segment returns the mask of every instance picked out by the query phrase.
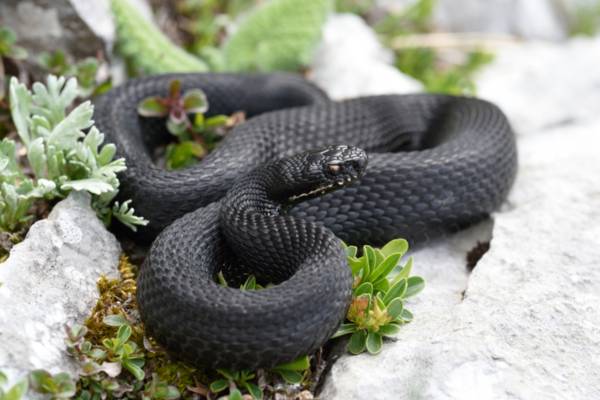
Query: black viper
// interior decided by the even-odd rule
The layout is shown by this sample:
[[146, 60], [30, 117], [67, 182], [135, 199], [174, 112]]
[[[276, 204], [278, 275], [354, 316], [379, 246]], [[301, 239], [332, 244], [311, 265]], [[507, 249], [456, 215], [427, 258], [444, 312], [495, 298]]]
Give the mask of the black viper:
[[[505, 198], [516, 174], [516, 151], [514, 135], [505, 115], [494, 105], [480, 99], [427, 94], [374, 96], [333, 103], [318, 89], [297, 76], [283, 74], [182, 74], [157, 76], [130, 81], [100, 98], [96, 104], [96, 124], [127, 160], [128, 170], [120, 175], [122, 198], [132, 198], [137, 212], [152, 221], [139, 237], [149, 239], [159, 233], [142, 267], [138, 281], [138, 302], [147, 331], [172, 353], [195, 364], [234, 368], [269, 367], [311, 352], [323, 344], [340, 323], [350, 299], [351, 278], [339, 240], [378, 245], [400, 236], [414, 243], [447, 232], [455, 231], [487, 217]], [[184, 89], [200, 88], [206, 92], [210, 103], [209, 114], [229, 114], [243, 109], [250, 119], [235, 128], [209, 156], [191, 168], [169, 172], [154, 166], [151, 155], [153, 147], [170, 140], [162, 120], [139, 118], [135, 107], [146, 96], [165, 94], [170, 80], [179, 78]], [[261, 281], [279, 284], [254, 293], [218, 286], [214, 278], [219, 269], [236, 285], [247, 273], [254, 273]], [[369, 167], [358, 183], [353, 182], [363, 174], [367, 156]]]

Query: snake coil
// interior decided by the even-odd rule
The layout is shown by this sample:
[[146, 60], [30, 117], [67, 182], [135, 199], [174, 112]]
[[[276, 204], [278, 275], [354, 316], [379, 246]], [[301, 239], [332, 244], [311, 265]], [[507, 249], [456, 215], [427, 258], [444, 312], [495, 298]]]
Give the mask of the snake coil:
[[[128, 169], [120, 176], [122, 197], [131, 198], [137, 211], [151, 221], [139, 237], [148, 240], [157, 236], [138, 277], [138, 300], [142, 318], [149, 333], [172, 353], [197, 365], [234, 368], [269, 367], [315, 350], [327, 340], [342, 319], [350, 298], [351, 279], [339, 241], [379, 245], [397, 236], [416, 242], [466, 227], [488, 216], [505, 199], [516, 174], [516, 151], [514, 135], [505, 115], [493, 104], [473, 98], [426, 94], [373, 96], [332, 103], [320, 90], [296, 76], [281, 74], [180, 74], [156, 76], [130, 81], [104, 95], [96, 103], [96, 123], [127, 161]], [[180, 79], [183, 89], [202, 88], [210, 101], [209, 114], [230, 114], [243, 109], [250, 119], [232, 130], [211, 154], [193, 167], [169, 172], [154, 166], [151, 149], [169, 140], [162, 121], [139, 118], [135, 107], [145, 97], [164, 93], [171, 79]], [[217, 286], [213, 276], [222, 269], [230, 282], [238, 283], [249, 273], [276, 286], [253, 292]]]

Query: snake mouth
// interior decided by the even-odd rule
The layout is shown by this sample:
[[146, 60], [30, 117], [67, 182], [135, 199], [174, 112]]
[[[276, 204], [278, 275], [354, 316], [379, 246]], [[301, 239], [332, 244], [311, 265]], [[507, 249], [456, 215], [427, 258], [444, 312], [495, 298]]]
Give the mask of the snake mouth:
[[[293, 203], [298, 201], [315, 197], [324, 194], [334, 188], [335, 184], [332, 184], [334, 183], [323, 186], [322, 186], [308, 192], [307, 192], [292, 196], [288, 199], [288, 201]], [[339, 185], [343, 185], [343, 183]]]
[[306, 200], [312, 198], [322, 195], [334, 190], [350, 184], [358, 178], [358, 175], [353, 175], [343, 178], [339, 179], [333, 182], [316, 188], [310, 191], [292, 196], [288, 198], [289, 203], [294, 203], [302, 200]]

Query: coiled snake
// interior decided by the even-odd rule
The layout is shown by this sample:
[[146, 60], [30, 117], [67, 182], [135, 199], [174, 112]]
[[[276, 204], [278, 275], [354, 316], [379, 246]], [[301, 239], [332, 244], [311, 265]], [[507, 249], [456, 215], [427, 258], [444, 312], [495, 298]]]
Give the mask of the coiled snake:
[[[151, 240], [159, 231], [138, 277], [138, 303], [147, 331], [171, 353], [197, 365], [236, 368], [270, 367], [313, 351], [328, 339], [342, 320], [350, 299], [352, 280], [340, 242], [381, 244], [399, 236], [414, 242], [463, 228], [484, 218], [504, 200], [516, 173], [515, 137], [504, 114], [493, 104], [472, 98], [425, 94], [373, 96], [332, 103], [321, 91], [297, 76], [282, 74], [181, 74], [150, 77], [131, 81], [101, 97], [96, 104], [96, 123], [127, 161], [128, 169], [121, 176], [121, 196], [132, 199], [137, 212], [151, 221], [140, 237]], [[243, 109], [250, 120], [234, 128], [212, 153], [195, 166], [172, 172], [154, 166], [150, 150], [170, 138], [161, 120], [139, 118], [135, 107], [145, 97], [166, 93], [169, 81], [177, 77], [185, 89], [202, 88], [210, 101], [209, 114], [229, 114]], [[238, 283], [250, 272], [260, 281], [278, 284], [260, 291], [246, 291], [217, 285], [214, 274], [221, 269], [230, 282]]]

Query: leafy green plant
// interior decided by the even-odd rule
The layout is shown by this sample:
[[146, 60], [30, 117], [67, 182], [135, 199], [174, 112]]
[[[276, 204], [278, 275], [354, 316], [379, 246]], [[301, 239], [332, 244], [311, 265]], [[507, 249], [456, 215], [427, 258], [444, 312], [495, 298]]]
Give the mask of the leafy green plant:
[[241, 396], [241, 393], [238, 388], [243, 388], [255, 399], [259, 400], [263, 398], [263, 394], [261, 389], [256, 384], [250, 381], [255, 380], [256, 374], [248, 370], [232, 371], [225, 369], [218, 369], [217, 372], [223, 377], [212, 382], [209, 387], [212, 393], [219, 393], [229, 389], [229, 400], [237, 396], [237, 391]]
[[[80, 362], [82, 379], [80, 377], [81, 393], [83, 397], [95, 398], [109, 393], [117, 397], [126, 393], [141, 393], [141, 399], [171, 400], [179, 398], [180, 394], [176, 387], [166, 384], [155, 372], [144, 385], [145, 373], [143, 368], [146, 361], [143, 350], [131, 339], [132, 328], [128, 321], [121, 315], [110, 315], [104, 318], [104, 325], [118, 329], [113, 337], [104, 338], [101, 345], [93, 345], [86, 337], [88, 330], [85, 326], [75, 326], [67, 329], [67, 351]], [[134, 379], [132, 381], [122, 376], [122, 370], [128, 371]]]
[[50, 395], [53, 400], [68, 399], [72, 398], [76, 392], [76, 386], [74, 380], [66, 373], [60, 373], [53, 375], [44, 370], [34, 370], [29, 375], [30, 385], [31, 389], [38, 393], [46, 394]]
[[272, 0], [259, 7], [243, 21], [235, 33], [227, 39], [223, 48], [226, 68], [230, 70], [237, 71], [258, 70], [262, 71], [285, 70], [296, 70], [310, 63], [315, 47], [320, 39], [322, 27], [331, 8], [331, 2], [327, 0], [304, 0], [301, 5], [296, 0]]
[[390, 242], [380, 249], [374, 248], [367, 245], [363, 247], [362, 255], [357, 257], [358, 248], [354, 246], [347, 246], [346, 250], [351, 270], [354, 278], [352, 302], [347, 313], [346, 320], [340, 327], [333, 337], [337, 337], [352, 334], [347, 349], [353, 354], [357, 354], [367, 351], [372, 354], [378, 354], [381, 350], [384, 336], [392, 336], [397, 333], [401, 325], [412, 320], [414, 316], [404, 306], [404, 300], [419, 293], [424, 287], [424, 280], [417, 276], [410, 276], [412, 265], [412, 257], [402, 266], [398, 263], [408, 249], [408, 243], [402, 239], [397, 239]]
[[103, 93], [112, 87], [109, 79], [101, 82], [97, 80], [99, 65], [98, 58], [89, 57], [77, 62], [72, 61], [62, 50], [56, 50], [52, 52], [45, 52], [40, 54], [38, 59], [39, 63], [48, 73], [59, 76], [72, 77], [76, 77], [78, 84], [78, 96], [84, 98], [93, 95], [97, 95]]
[[137, 70], [147, 73], [184, 72], [203, 72], [208, 71], [209, 67], [203, 60], [188, 53], [173, 43], [155, 26], [139, 14], [136, 9], [129, 4], [128, 0], [112, 0], [111, 5], [117, 27], [119, 51], [124, 54]]
[[209, 45], [195, 49], [207, 62], [186, 52], [174, 44], [151, 23], [142, 18], [126, 0], [112, 0], [112, 7], [117, 23], [120, 49], [141, 72], [151, 73], [218, 70], [249, 71], [296, 70], [308, 64], [320, 36], [322, 27], [330, 8], [330, 0], [306, 0], [300, 5], [296, 0], [272, 0], [260, 6], [248, 15], [235, 32], [225, 40], [223, 46], [219, 48]]
[[144, 390], [142, 394], [142, 400], [174, 400], [180, 398], [180, 394], [178, 390], [173, 386], [169, 385], [161, 380], [156, 373], [154, 373], [151, 380], [145, 385]]
[[[239, 115], [235, 114], [230, 117], [223, 115], [217, 115], [206, 118], [204, 113], [208, 110], [209, 104], [204, 92], [199, 89], [193, 89], [181, 94], [181, 82], [177, 80], [170, 81], [168, 97], [153, 96], [143, 99], [138, 106], [138, 114], [144, 117], [155, 117], [166, 118], [166, 129], [177, 138], [179, 142], [170, 144], [166, 147], [166, 169], [177, 169], [187, 167], [195, 163], [213, 149], [225, 134], [227, 130], [240, 121]], [[194, 116], [190, 120], [190, 115]]]
[[310, 360], [308, 356], [302, 356], [290, 362], [283, 364], [281, 364], [271, 369], [270, 371], [277, 374], [282, 378], [289, 384], [297, 384], [301, 383], [303, 379], [310, 367]]
[[15, 78], [11, 78], [10, 89], [11, 115], [23, 147], [26, 151], [31, 177], [25, 174], [18, 162], [15, 142], [4, 138], [0, 144], [0, 228], [11, 231], [30, 218], [27, 213], [35, 199], [64, 198], [71, 190], [86, 191], [92, 195], [92, 205], [101, 219], [108, 224], [113, 216], [135, 231], [136, 226], [148, 224], [146, 220], [135, 215], [128, 202], [111, 204], [118, 192], [119, 182], [116, 174], [126, 168], [124, 159], [114, 159], [116, 148], [111, 144], [102, 145], [104, 137], [92, 123], [93, 106], [87, 101], [68, 111], [77, 96], [77, 81], [74, 77], [68, 80], [49, 75], [46, 85], [35, 83], [31, 92]]
[[[249, 370], [233, 371], [226, 369], [218, 369], [217, 372], [221, 377], [211, 382], [209, 387], [212, 393], [221, 393], [229, 388], [229, 400], [236, 398], [238, 391], [241, 397], [241, 388], [251, 395], [253, 399], [259, 400], [263, 398], [263, 392], [258, 385], [254, 383], [257, 377], [257, 373]], [[308, 356], [303, 356], [288, 363], [279, 365], [269, 370], [269, 372], [278, 375], [289, 384], [297, 384], [301, 383], [307, 371], [310, 367], [310, 360]]]
[[465, 94], [472, 95], [476, 94], [476, 87], [473, 78], [476, 73], [484, 66], [490, 63], [494, 58], [492, 54], [480, 50], [472, 51], [467, 54], [464, 63], [443, 69], [440, 69], [437, 65], [437, 56], [435, 51], [431, 49], [421, 48], [407, 49], [398, 52], [396, 60], [396, 66], [403, 72], [414, 77], [423, 82], [426, 90], [430, 92], [452, 94], [456, 95]]
[[131, 328], [127, 323], [119, 326], [116, 336], [115, 338], [103, 340], [103, 345], [106, 350], [106, 357], [110, 362], [117, 363], [127, 370], [138, 380], [143, 380], [145, 376], [143, 366], [145, 361], [142, 353], [138, 351], [137, 343], [129, 340], [131, 336]]
[[28, 380], [24, 379], [20, 381], [13, 386], [5, 390], [3, 388], [6, 384], [8, 380], [6, 375], [0, 371], [0, 400], [19, 400], [23, 399], [28, 390]]

